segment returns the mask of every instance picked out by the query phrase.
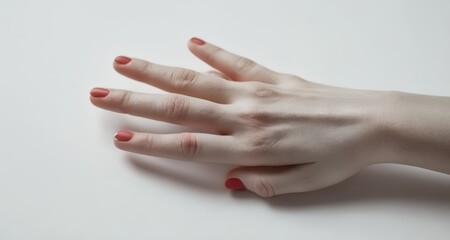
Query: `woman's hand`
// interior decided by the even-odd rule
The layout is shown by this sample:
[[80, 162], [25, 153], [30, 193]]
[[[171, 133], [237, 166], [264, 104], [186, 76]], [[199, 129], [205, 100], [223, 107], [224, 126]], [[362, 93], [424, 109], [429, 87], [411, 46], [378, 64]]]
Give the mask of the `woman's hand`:
[[275, 72], [242, 57], [233, 54], [194, 37], [188, 44], [190, 52], [220, 72], [203, 73], [181, 68], [162, 66], [135, 58], [117, 57], [113, 67], [120, 73], [128, 77], [157, 87], [171, 93], [162, 95], [132, 92], [124, 90], [95, 88], [91, 92], [91, 100], [94, 105], [109, 110], [209, 130], [209, 134], [199, 133], [157, 134], [127, 131], [121, 131], [116, 134], [115, 145], [122, 150], [143, 154], [187, 161], [210, 162], [241, 165], [228, 173], [225, 185], [231, 189], [247, 189], [265, 197], [288, 193], [310, 191], [326, 187], [342, 181], [368, 165], [378, 162], [393, 161], [387, 138], [390, 133], [384, 120], [392, 113], [388, 109], [393, 94], [388, 92], [367, 91], [346, 89], [316, 84], [291, 75]]

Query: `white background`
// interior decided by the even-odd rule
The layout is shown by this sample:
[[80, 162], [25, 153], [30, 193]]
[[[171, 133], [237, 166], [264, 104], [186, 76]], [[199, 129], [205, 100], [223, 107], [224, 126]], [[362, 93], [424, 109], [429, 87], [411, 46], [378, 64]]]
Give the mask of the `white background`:
[[116, 150], [111, 142], [115, 131], [124, 128], [162, 133], [187, 130], [178, 126], [111, 113], [93, 107], [89, 101], [89, 90], [96, 86], [124, 88], [148, 92], [161, 92], [155, 88], [131, 81], [114, 72], [111, 66], [114, 57], [121, 54], [143, 58], [156, 62], [204, 71], [210, 69], [191, 55], [184, 46], [190, 37], [197, 36], [255, 60], [275, 70], [296, 74], [308, 80], [345, 87], [405, 91], [450, 96], [450, 1], [180, 1], [30, 1], [0, 1], [0, 108], [1, 112], [0, 159], [0, 240], [31, 239], [336, 239], [446, 239], [450, 236], [450, 176], [411, 167], [392, 165], [372, 166], [341, 184], [317, 192], [287, 195], [270, 199], [262, 199], [248, 192], [231, 193], [223, 188], [224, 175], [230, 166], [192, 163], [132, 155]]

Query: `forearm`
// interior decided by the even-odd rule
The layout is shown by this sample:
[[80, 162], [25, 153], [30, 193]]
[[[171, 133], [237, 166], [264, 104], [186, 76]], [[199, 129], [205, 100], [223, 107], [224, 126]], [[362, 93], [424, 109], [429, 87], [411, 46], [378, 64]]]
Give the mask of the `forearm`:
[[383, 126], [386, 137], [388, 150], [391, 154], [390, 162], [410, 165], [450, 174], [450, 98], [396, 92], [390, 94], [390, 99], [388, 104]]

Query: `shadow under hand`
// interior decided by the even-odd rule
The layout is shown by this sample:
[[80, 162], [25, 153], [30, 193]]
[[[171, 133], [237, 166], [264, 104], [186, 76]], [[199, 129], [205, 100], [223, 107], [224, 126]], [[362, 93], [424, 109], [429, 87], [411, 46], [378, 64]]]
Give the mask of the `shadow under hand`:
[[[359, 203], [396, 201], [420, 203], [437, 206], [450, 206], [450, 176], [421, 169], [391, 164], [373, 166], [366, 169], [345, 181], [339, 184], [324, 189], [311, 192], [288, 194], [266, 199], [248, 191], [239, 191], [231, 192], [236, 199], [258, 199], [278, 208], [291, 208], [343, 204], [355, 204]], [[216, 192], [226, 191], [223, 185], [224, 177], [230, 166], [224, 165], [177, 161], [130, 154], [128, 158], [129, 162], [141, 172], [160, 176], [191, 187], [196, 187]]]
[[[311, 192], [281, 195], [266, 200], [270, 205], [279, 208], [291, 208], [343, 204], [352, 204], [372, 202], [385, 202], [400, 201], [403, 203], [411, 202], [437, 206], [445, 206], [450, 208], [450, 176], [445, 174], [437, 173], [427, 170], [412, 167], [389, 164], [373, 166], [366, 169], [345, 181], [339, 184], [324, 189]], [[235, 198], [259, 198], [256, 195], [246, 192], [233, 192]]]
[[142, 156], [131, 154], [127, 156], [127, 160], [139, 171], [143, 173], [155, 175], [186, 185], [188, 187], [196, 187], [217, 192], [224, 191], [223, 183], [226, 172], [228, 171], [230, 167], [225, 165], [201, 163], [196, 163], [165, 159], [154, 157]]

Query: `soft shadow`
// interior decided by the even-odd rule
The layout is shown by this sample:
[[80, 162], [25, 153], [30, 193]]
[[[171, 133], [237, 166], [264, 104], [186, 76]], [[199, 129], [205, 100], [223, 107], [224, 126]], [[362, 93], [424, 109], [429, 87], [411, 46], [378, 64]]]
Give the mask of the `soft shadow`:
[[141, 173], [155, 175], [177, 183], [182, 184], [188, 187], [195, 187], [205, 189], [216, 192], [224, 191], [223, 184], [223, 180], [227, 171], [230, 169], [230, 166], [217, 164], [198, 163], [186, 162], [174, 160], [163, 159], [155, 157], [139, 156], [140, 155], [129, 154], [127, 157], [128, 162], [138, 171]]
[[[371, 202], [389, 202], [400, 201], [404, 203], [410, 202], [437, 205], [450, 207], [450, 176], [445, 174], [437, 173], [422, 169], [415, 169], [411, 167], [390, 164], [386, 166], [374, 166], [362, 171], [349, 179], [339, 184], [324, 189], [311, 192], [282, 195], [273, 198], [265, 199], [271, 206], [282, 208], [291, 208], [343, 204], [353, 204]], [[258, 197], [253, 194], [246, 192], [234, 192], [233, 194], [236, 198], [243, 199], [253, 199]]]
[[[372, 202], [400, 201], [404, 203], [410, 202], [446, 206], [450, 207], [450, 176], [421, 169], [389, 164], [388, 165], [370, 167], [341, 183], [324, 189], [305, 193], [288, 194], [266, 199], [258, 196], [248, 191], [236, 191], [231, 193], [235, 198], [244, 200], [249, 199], [263, 201], [274, 207], [283, 208], [291, 208], [344, 204], [352, 204]], [[226, 191], [223, 186], [224, 176], [231, 166], [214, 164], [196, 163], [162, 159], [131, 154], [126, 157], [132, 165], [140, 172], [146, 174], [156, 175], [189, 187], [196, 187], [215, 192]]]

